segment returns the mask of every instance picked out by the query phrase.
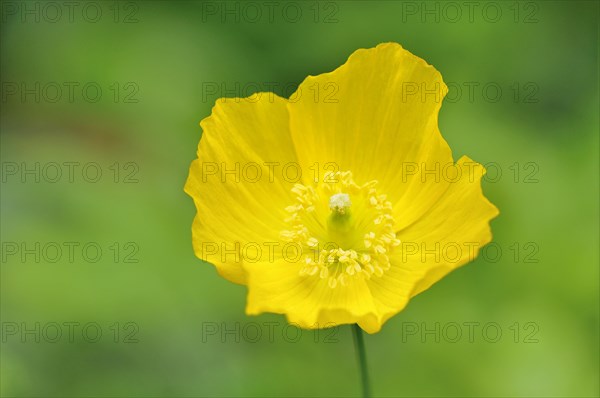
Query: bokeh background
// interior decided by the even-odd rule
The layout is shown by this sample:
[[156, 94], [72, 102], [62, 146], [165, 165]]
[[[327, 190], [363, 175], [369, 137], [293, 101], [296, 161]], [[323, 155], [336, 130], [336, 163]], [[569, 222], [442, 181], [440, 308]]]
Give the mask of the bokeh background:
[[[483, 183], [486, 194], [502, 211], [493, 224], [495, 250], [455, 272], [415, 299], [378, 334], [365, 336], [374, 394], [384, 396], [599, 396], [598, 199], [598, 2], [475, 2], [472, 10], [462, 3], [382, 1], [291, 2], [197, 2], [193, 1], [79, 2], [71, 14], [65, 3], [3, 1], [1, 32], [1, 243], [1, 396], [357, 396], [361, 390], [349, 327], [317, 333], [286, 328], [283, 316], [245, 317], [245, 288], [225, 281], [192, 253], [190, 227], [196, 209], [182, 189], [201, 134], [198, 124], [220, 96], [247, 95], [270, 84], [278, 94], [287, 95], [308, 75], [332, 71], [356, 49], [394, 40], [438, 68], [452, 89], [441, 111], [440, 127], [457, 160], [463, 153], [482, 163], [493, 163], [501, 174]], [[75, 162], [72, 180], [65, 162]]]

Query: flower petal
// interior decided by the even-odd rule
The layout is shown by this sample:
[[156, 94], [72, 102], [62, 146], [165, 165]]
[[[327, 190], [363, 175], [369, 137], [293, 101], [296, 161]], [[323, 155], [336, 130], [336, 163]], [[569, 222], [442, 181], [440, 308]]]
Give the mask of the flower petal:
[[219, 100], [213, 109], [212, 114], [200, 123], [204, 133], [198, 147], [198, 159], [192, 163], [185, 190], [194, 200], [198, 212], [192, 227], [194, 251], [198, 257], [215, 265], [222, 276], [235, 283], [245, 283], [245, 276], [242, 267], [245, 253], [254, 258], [259, 247], [268, 251], [267, 243], [280, 241], [279, 232], [286, 228], [285, 219], [288, 215], [284, 208], [294, 201], [290, 192], [293, 182], [285, 180], [281, 171], [283, 166], [291, 162], [296, 163], [296, 157], [289, 132], [289, 123], [286, 100], [269, 93], [261, 93], [245, 99], [231, 98]]
[[438, 71], [433, 67], [395, 43], [383, 43], [374, 48], [358, 50], [351, 55], [346, 63], [333, 72], [308, 77], [290, 98], [290, 127], [299, 160], [305, 169], [317, 166], [326, 171], [336, 166], [340, 171], [351, 170], [357, 182], [365, 182], [375, 179], [379, 180], [381, 192], [386, 193], [393, 204], [397, 230], [407, 226], [422, 216], [444, 193], [449, 185], [444, 181], [422, 180], [422, 172], [415, 173], [414, 168], [430, 170], [453, 162], [450, 149], [438, 130], [438, 113], [447, 90]]
[[475, 259], [481, 247], [490, 242], [492, 237], [489, 221], [499, 214], [498, 209], [485, 198], [481, 189], [480, 180], [485, 172], [484, 167], [465, 156], [456, 164], [461, 171], [460, 179], [453, 183], [440, 199], [424, 217], [399, 233], [402, 243], [399, 249], [390, 259], [392, 266], [381, 278], [373, 278], [368, 282], [382, 323], [403, 309], [411, 297], [425, 290], [453, 270]]
[[346, 286], [329, 287], [326, 279], [321, 279], [318, 275], [308, 276], [298, 275], [302, 264], [281, 260], [274, 263], [246, 264], [245, 267], [248, 272], [248, 294], [246, 311], [247, 315], [256, 315], [265, 312], [285, 314], [289, 322], [299, 327], [308, 329], [332, 327], [337, 325], [358, 323], [363, 329], [372, 332], [380, 329], [376, 323], [375, 308], [370, 292], [364, 280], [359, 278], [348, 278]]

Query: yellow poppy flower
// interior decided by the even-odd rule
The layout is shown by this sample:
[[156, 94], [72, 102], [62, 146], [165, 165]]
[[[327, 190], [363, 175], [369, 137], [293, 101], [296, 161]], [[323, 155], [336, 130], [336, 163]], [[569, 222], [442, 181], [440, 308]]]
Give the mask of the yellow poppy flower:
[[192, 163], [185, 190], [194, 200], [198, 212], [192, 227], [193, 245], [197, 257], [213, 264], [222, 277], [248, 287], [246, 314], [254, 315], [266, 312], [285, 314], [290, 322], [308, 329], [355, 323], [369, 333], [377, 332], [388, 319], [402, 310], [410, 299], [477, 255], [478, 249], [492, 240], [489, 222], [499, 211], [484, 196], [479, 183], [485, 169], [465, 156], [455, 163], [450, 149], [438, 130], [438, 112], [447, 89], [438, 70], [395, 43], [386, 43], [370, 49], [360, 49], [352, 54], [344, 65], [329, 73], [308, 77], [288, 100], [269, 93], [259, 93], [247, 98], [218, 99], [211, 115], [200, 122], [203, 132], [198, 149], [198, 159]]

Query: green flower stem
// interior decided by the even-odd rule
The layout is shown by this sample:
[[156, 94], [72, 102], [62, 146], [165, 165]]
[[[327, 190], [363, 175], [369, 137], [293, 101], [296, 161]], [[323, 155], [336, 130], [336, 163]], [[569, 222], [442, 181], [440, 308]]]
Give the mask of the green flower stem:
[[370, 386], [368, 376], [366, 357], [365, 347], [363, 337], [362, 330], [357, 324], [353, 324], [352, 327], [355, 348], [360, 369], [362, 389], [362, 396], [365, 398], [371, 397], [370, 390]]

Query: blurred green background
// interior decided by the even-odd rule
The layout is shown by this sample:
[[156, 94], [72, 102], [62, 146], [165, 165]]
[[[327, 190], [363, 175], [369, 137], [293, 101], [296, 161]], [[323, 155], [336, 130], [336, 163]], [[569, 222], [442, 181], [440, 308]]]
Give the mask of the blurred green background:
[[[598, 2], [475, 2], [471, 11], [464, 3], [384, 1], [293, 2], [222, 2], [166, 1], [77, 3], [71, 14], [67, 2], [2, 2], [1, 39], [1, 241], [1, 392], [3, 396], [357, 396], [361, 391], [349, 327], [319, 333], [286, 329], [283, 316], [245, 317], [245, 288], [225, 281], [192, 254], [190, 227], [196, 209], [182, 189], [201, 134], [198, 124], [220, 96], [248, 95], [258, 87], [288, 96], [307, 75], [332, 71], [356, 49], [394, 40], [439, 69], [452, 90], [441, 111], [440, 127], [457, 160], [463, 153], [482, 163], [493, 163], [502, 174], [484, 183], [485, 194], [501, 209], [501, 216], [492, 223], [495, 248], [417, 297], [378, 334], [365, 336], [374, 393], [379, 396], [599, 396], [598, 197]], [[74, 162], [71, 180], [64, 162]]]

